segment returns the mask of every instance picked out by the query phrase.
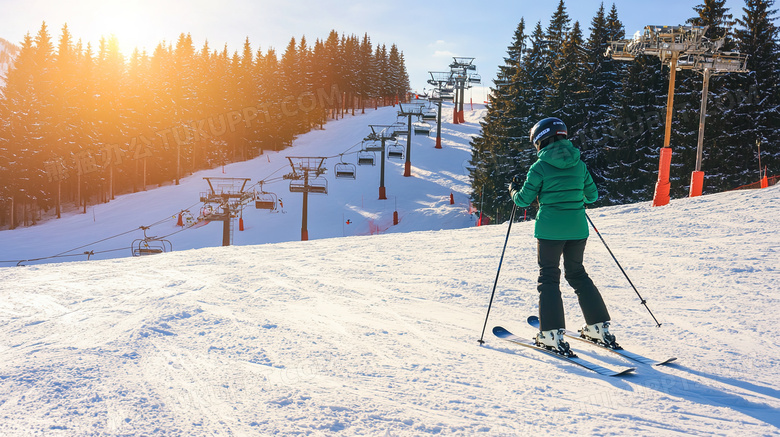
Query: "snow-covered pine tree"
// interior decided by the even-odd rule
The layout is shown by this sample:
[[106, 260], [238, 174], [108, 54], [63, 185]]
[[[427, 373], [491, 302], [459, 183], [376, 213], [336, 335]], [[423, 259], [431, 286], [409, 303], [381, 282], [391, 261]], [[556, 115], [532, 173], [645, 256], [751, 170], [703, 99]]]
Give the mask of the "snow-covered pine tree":
[[597, 186], [601, 187], [604, 180], [603, 170], [608, 164], [604, 158], [604, 148], [612, 136], [612, 129], [610, 125], [612, 106], [612, 102], [621, 86], [621, 80], [627, 66], [623, 63], [604, 56], [610, 41], [623, 39], [625, 34], [622, 24], [617, 15], [617, 10], [614, 5], [608, 17], [602, 4], [591, 22], [590, 34], [585, 43], [585, 72], [584, 83], [586, 88], [585, 103], [586, 112], [581, 128], [571, 136], [572, 140], [581, 150], [583, 159], [587, 164]]
[[476, 208], [486, 215], [494, 218], [498, 215], [508, 217], [511, 206], [506, 190], [509, 183], [517, 170], [517, 166], [511, 151], [520, 140], [517, 136], [518, 131], [523, 132], [522, 122], [518, 119], [518, 111], [525, 103], [521, 95], [524, 85], [519, 74], [525, 45], [525, 23], [522, 18], [514, 34], [513, 41], [507, 49], [508, 56], [504, 58], [504, 65], [499, 66], [497, 87], [493, 89], [485, 118], [481, 123], [481, 133], [471, 141], [472, 153], [470, 173], [472, 190], [472, 198]]
[[[671, 172], [672, 179], [680, 182], [672, 184], [671, 195], [678, 197], [684, 197], [688, 195], [691, 173], [695, 168], [697, 151], [700, 110], [703, 86], [703, 72], [686, 70], [678, 72], [675, 98], [675, 118], [673, 122], [672, 141], [675, 155]], [[727, 81], [724, 76], [712, 75], [709, 82], [707, 115], [705, 125], [702, 169], [705, 173], [704, 192], [723, 191], [718, 182], [724, 179], [725, 175], [719, 172], [712, 171], [715, 160], [710, 159], [713, 149], [723, 142], [723, 115], [718, 110], [718, 106], [713, 104], [728, 98]], [[733, 51], [733, 42], [729, 36], [729, 27], [733, 24], [732, 17], [725, 5], [725, 0], [706, 0], [702, 4], [692, 8], [698, 15], [687, 20], [688, 24], [695, 26], [708, 26], [705, 37], [711, 40], [722, 40], [722, 51]]]
[[582, 32], [578, 21], [576, 21], [569, 32], [567, 33], [558, 53], [555, 57], [552, 64], [552, 71], [549, 77], [550, 86], [545, 97], [544, 107], [548, 109], [548, 114], [559, 118], [566, 123], [570, 137], [576, 138], [579, 130], [583, 127], [587, 111], [587, 95], [585, 85], [585, 69], [586, 63]]
[[775, 0], [746, 0], [734, 32], [735, 46], [739, 52], [748, 54], [748, 64], [749, 74], [734, 74], [727, 77], [729, 88], [736, 105], [724, 104], [723, 143], [715, 149], [719, 155], [717, 162], [724, 166], [717, 171], [728, 175], [722, 182], [721, 188], [726, 189], [758, 181], [758, 160], [756, 142], [761, 142], [761, 164], [771, 171], [777, 172], [780, 159], [780, 46], [775, 5]]
[[603, 164], [593, 169], [605, 180], [599, 189], [603, 204], [623, 204], [652, 199], [658, 170], [658, 152], [663, 143], [666, 102], [666, 93], [668, 85], [668, 69], [663, 68], [657, 57], [641, 55], [628, 64], [626, 74], [614, 98], [611, 119], [611, 134], [606, 140]]

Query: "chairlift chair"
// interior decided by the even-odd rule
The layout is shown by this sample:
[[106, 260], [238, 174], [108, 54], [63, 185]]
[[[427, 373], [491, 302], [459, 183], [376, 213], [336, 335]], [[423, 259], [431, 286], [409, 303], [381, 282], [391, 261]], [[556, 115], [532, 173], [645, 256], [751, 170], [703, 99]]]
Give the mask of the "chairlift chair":
[[396, 136], [406, 136], [408, 133], [408, 129], [405, 123], [400, 123], [393, 125], [393, 135]]
[[328, 183], [327, 179], [320, 177], [309, 180], [309, 192], [315, 194], [328, 194]]
[[[308, 181], [308, 192], [314, 194], [328, 194], [328, 186], [327, 179], [321, 177], [317, 177]], [[298, 192], [302, 193], [306, 191], [305, 180], [301, 179], [294, 179], [290, 181], [289, 192]]]
[[338, 179], [356, 179], [356, 168], [354, 164], [343, 162], [343, 160], [335, 165], [334, 168], [335, 177]]
[[481, 76], [478, 74], [473, 74], [469, 76], [469, 82], [471, 83], [480, 84], [481, 82]]
[[454, 99], [454, 93], [451, 91], [446, 91], [442, 90], [442, 92], [440, 94], [440, 98], [444, 101], [453, 101]]
[[294, 179], [290, 181], [289, 190], [291, 193], [294, 192], [301, 192], [301, 193], [305, 191], [305, 181], [302, 179]]
[[170, 241], [165, 239], [154, 237], [155, 236], [150, 237], [146, 235], [146, 231], [149, 227], [143, 226], [141, 228], [144, 233], [144, 238], [134, 240], [131, 246], [132, 256], [141, 256], [158, 254], [172, 251], [172, 245]]
[[422, 113], [422, 120], [427, 121], [432, 120], [436, 120], [437, 116], [437, 112], [434, 110], [428, 110]]
[[358, 165], [368, 165], [375, 166], [375, 153], [366, 151], [359, 151], [357, 159]]
[[368, 143], [364, 146], [362, 150], [364, 151], [371, 152], [381, 152], [382, 148], [381, 144], [377, 141], [373, 141]]
[[152, 240], [141, 239], [133, 241], [133, 256], [143, 256], [163, 253], [171, 250], [171, 243], [166, 240]]
[[413, 124], [414, 135], [429, 135], [431, 130], [431, 126], [429, 123], [425, 122], [417, 122]]
[[392, 144], [388, 146], [387, 151], [387, 155], [388, 159], [394, 159], [403, 160], [405, 155], [404, 154], [404, 149], [401, 145], [397, 144]]
[[273, 211], [277, 209], [278, 202], [278, 198], [276, 194], [263, 191], [259, 191], [261, 192], [256, 192], [254, 196], [255, 206], [256, 209], [264, 209], [269, 211]]

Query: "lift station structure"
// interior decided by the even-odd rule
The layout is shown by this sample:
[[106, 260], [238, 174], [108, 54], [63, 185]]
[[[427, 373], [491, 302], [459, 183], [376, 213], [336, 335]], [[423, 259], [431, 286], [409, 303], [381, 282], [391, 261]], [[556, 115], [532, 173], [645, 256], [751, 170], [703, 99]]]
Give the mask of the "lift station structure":
[[327, 194], [328, 190], [327, 179], [320, 177], [327, 172], [325, 165], [326, 157], [287, 157], [293, 172], [282, 176], [290, 181], [289, 189], [291, 193], [298, 192], [303, 194], [301, 241], [308, 241], [308, 236], [307, 220], [308, 218], [308, 194]]
[[654, 190], [653, 206], [667, 205], [670, 200], [670, 185], [669, 178], [672, 154], [670, 144], [675, 80], [677, 70], [688, 69], [703, 73], [703, 85], [698, 138], [696, 168], [691, 177], [690, 196], [701, 195], [704, 174], [701, 170], [704, 128], [709, 81], [710, 75], [734, 72], [746, 72], [747, 55], [734, 52], [721, 52], [724, 40], [711, 40], [705, 36], [709, 26], [669, 26], [647, 25], [642, 32], [637, 32], [633, 38], [610, 42], [610, 46], [605, 54], [615, 60], [632, 61], [639, 55], [657, 56], [663, 64], [670, 68], [670, 73], [667, 103], [664, 143], [660, 153], [658, 179]]

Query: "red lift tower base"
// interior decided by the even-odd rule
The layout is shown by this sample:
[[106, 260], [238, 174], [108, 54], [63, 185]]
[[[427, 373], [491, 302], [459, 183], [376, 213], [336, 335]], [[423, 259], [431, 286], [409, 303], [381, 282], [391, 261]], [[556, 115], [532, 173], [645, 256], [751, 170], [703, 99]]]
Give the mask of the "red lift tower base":
[[672, 151], [670, 147], [664, 147], [660, 149], [659, 171], [658, 180], [655, 187], [655, 191], [653, 201], [653, 206], [666, 206], [670, 201], [670, 182], [669, 180]]

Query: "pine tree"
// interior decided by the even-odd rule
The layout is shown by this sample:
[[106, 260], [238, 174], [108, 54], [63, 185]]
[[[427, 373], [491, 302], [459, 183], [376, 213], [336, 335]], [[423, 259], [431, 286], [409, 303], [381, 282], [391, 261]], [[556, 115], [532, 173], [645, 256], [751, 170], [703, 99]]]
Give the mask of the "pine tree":
[[[604, 56], [610, 41], [623, 39], [624, 35], [622, 24], [617, 16], [617, 11], [614, 5], [608, 18], [602, 2], [597, 13], [591, 21], [590, 34], [584, 46], [585, 55], [584, 64], [585, 73], [584, 84], [587, 90], [585, 105], [587, 109], [581, 128], [571, 134], [572, 141], [580, 148], [583, 158], [591, 168], [591, 172], [602, 164], [601, 153], [602, 148], [610, 136], [609, 122], [611, 114], [612, 103], [620, 84], [625, 65]], [[597, 185], [602, 181], [596, 180]]]
[[528, 117], [529, 129], [538, 121], [548, 116], [547, 110], [544, 106], [545, 98], [549, 85], [548, 76], [551, 72], [551, 59], [550, 43], [542, 29], [541, 22], [537, 23], [530, 37], [530, 44], [527, 48], [523, 58], [522, 68], [519, 72], [519, 82], [523, 84], [524, 92], [523, 96], [528, 108]]
[[[523, 157], [530, 146], [527, 137], [529, 119], [526, 84], [527, 76], [524, 68], [525, 42], [525, 22], [521, 19], [515, 32], [512, 43], [507, 49], [507, 55], [504, 59], [504, 65], [499, 67], [500, 86], [493, 91], [487, 113], [481, 124], [481, 133], [471, 141], [472, 153], [470, 175], [472, 183], [472, 198], [478, 209], [485, 215], [495, 217], [508, 217], [511, 206], [507, 196], [506, 186], [515, 174], [522, 176], [529, 165], [527, 157]], [[540, 33], [542, 27], [537, 26]]]
[[33, 183], [37, 182], [39, 178], [36, 169], [40, 168], [36, 162], [40, 156], [39, 144], [28, 133], [28, 122], [39, 118], [35, 85], [33, 80], [37, 67], [35, 60], [36, 46], [29, 32], [24, 38], [17, 57], [12, 68], [8, 71], [2, 99], [0, 125], [0, 176], [0, 193], [12, 203], [10, 223], [12, 229], [17, 226], [20, 207], [28, 201], [28, 194]]
[[582, 33], [580, 29], [579, 22], [575, 22], [571, 30], [567, 35], [560, 48], [560, 54], [553, 60], [552, 71], [549, 78], [550, 85], [547, 91], [544, 105], [549, 115], [563, 119], [567, 126], [570, 136], [575, 137], [584, 123], [586, 108], [585, 72], [583, 68], [585, 64]]
[[[190, 34], [181, 33], [174, 46], [162, 41], [150, 56], [135, 49], [126, 61], [115, 37], [102, 38], [96, 53], [89, 44], [74, 43], [68, 27], [64, 26], [55, 51], [45, 23], [34, 37], [28, 34], [0, 94], [0, 197], [13, 197], [17, 206], [16, 218], [23, 217], [19, 205], [26, 210], [51, 206], [57, 187], [80, 207], [94, 201], [105, 201], [115, 194], [176, 179], [187, 173], [235, 159], [247, 159], [262, 147], [280, 150], [296, 136], [325, 121], [327, 109], [343, 108], [341, 95], [349, 92], [351, 109], [378, 94], [375, 88], [383, 87], [383, 93], [406, 93], [409, 88], [403, 53], [394, 44], [392, 74], [387, 50], [383, 47], [375, 57], [368, 33], [361, 39], [354, 35], [341, 37], [333, 30], [326, 41], [310, 47], [305, 37], [292, 39], [280, 62], [274, 49], [254, 54], [247, 38], [241, 51], [211, 50], [207, 41], [199, 52], [195, 50]], [[383, 82], [375, 81], [377, 62], [383, 66]]]
[[[672, 139], [675, 155], [670, 178], [679, 182], [672, 185], [671, 193], [679, 197], [688, 196], [691, 173], [695, 169], [696, 163], [703, 84], [703, 71], [684, 70], [678, 73], [678, 79], [675, 91], [675, 116], [673, 120]], [[692, 8], [698, 15], [686, 21], [691, 25], [709, 27], [704, 37], [713, 40], [719, 40], [722, 45], [721, 50], [733, 50], [734, 44], [728, 34], [729, 27], [733, 24], [732, 17], [725, 5], [725, 0], [705, 0], [703, 4]], [[705, 173], [705, 193], [720, 185], [717, 181], [723, 180], [723, 175], [711, 171], [714, 160], [708, 158], [714, 148], [723, 141], [723, 115], [718, 112], [717, 107], [710, 104], [707, 109], [707, 115], [705, 125], [702, 169]], [[709, 80], [707, 102], [718, 102], [728, 94], [728, 77], [713, 75]]]
[[749, 74], [738, 74], [730, 75], [729, 79], [734, 81], [730, 88], [735, 93], [740, 104], [731, 112], [722, 129], [729, 134], [726, 144], [718, 147], [718, 152], [723, 158], [721, 162], [727, 162], [730, 169], [728, 178], [723, 182], [726, 187], [733, 187], [754, 182], [758, 179], [758, 162], [756, 142], [761, 142], [761, 165], [776, 172], [780, 161], [780, 55], [779, 29], [775, 24], [777, 11], [774, 7], [774, 0], [746, 0], [742, 17], [737, 19], [737, 28], [734, 32], [736, 47], [739, 52], [748, 54], [748, 64]]
[[365, 33], [359, 49], [359, 56], [358, 67], [360, 82], [358, 93], [360, 97], [360, 102], [361, 112], [365, 113], [366, 100], [371, 98], [375, 79], [375, 75], [373, 57], [373, 50], [370, 38], [367, 33]]
[[610, 135], [607, 140], [600, 165], [588, 165], [593, 177], [603, 181], [603, 185], [599, 186], [600, 204], [620, 204], [652, 200], [658, 169], [658, 150], [663, 143], [668, 71], [664, 69], [655, 56], [639, 55], [628, 66], [627, 71], [620, 88], [615, 97], [612, 110]]
[[403, 82], [404, 78], [404, 67], [400, 52], [395, 44], [392, 44], [388, 53], [388, 70], [387, 74], [388, 86], [388, 95], [395, 100], [402, 100], [408, 90], [408, 86]]
[[382, 106], [387, 105], [390, 100], [390, 96], [392, 95], [392, 90], [390, 87], [389, 76], [389, 67], [388, 56], [386, 46], [383, 44], [377, 47], [375, 57], [376, 68], [378, 72], [377, 94], [382, 100]]

